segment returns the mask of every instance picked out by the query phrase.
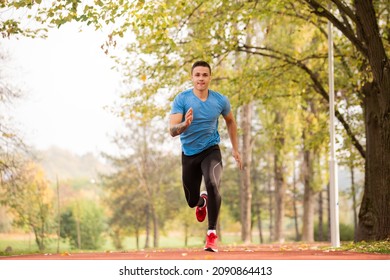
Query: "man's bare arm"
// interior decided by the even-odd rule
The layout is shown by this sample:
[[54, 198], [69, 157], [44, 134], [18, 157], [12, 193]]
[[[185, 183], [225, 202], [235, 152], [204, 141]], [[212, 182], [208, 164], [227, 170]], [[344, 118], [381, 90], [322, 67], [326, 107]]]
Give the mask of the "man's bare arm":
[[237, 126], [233, 115], [231, 111], [228, 115], [224, 116], [225, 121], [226, 123], [229, 136], [232, 146], [232, 154], [236, 161], [239, 168], [240, 169], [242, 169], [242, 162], [238, 147], [238, 143]]
[[170, 126], [169, 130], [172, 137], [179, 135], [185, 131], [189, 126], [192, 122], [193, 118], [193, 112], [191, 107], [187, 112], [185, 116], [185, 120], [183, 122], [182, 119], [182, 114], [174, 114], [170, 116]]
[[186, 122], [182, 122], [182, 123], [177, 124], [170, 127], [170, 133], [172, 137], [174, 137], [178, 135], [179, 135], [185, 131], [188, 127], [185, 123]]

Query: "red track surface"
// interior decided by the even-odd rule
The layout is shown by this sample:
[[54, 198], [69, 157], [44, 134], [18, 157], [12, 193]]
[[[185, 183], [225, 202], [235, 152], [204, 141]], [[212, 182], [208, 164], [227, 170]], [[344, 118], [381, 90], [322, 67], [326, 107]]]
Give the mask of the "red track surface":
[[390, 260], [390, 254], [360, 253], [348, 251], [343, 251], [326, 248], [330, 244], [288, 244], [280, 245], [271, 244], [267, 245], [235, 246], [221, 246], [218, 253], [206, 252], [200, 249], [167, 249], [131, 251], [121, 252], [108, 252], [68, 253], [66, 252], [58, 254], [37, 254], [0, 257], [0, 260], [101, 260]]

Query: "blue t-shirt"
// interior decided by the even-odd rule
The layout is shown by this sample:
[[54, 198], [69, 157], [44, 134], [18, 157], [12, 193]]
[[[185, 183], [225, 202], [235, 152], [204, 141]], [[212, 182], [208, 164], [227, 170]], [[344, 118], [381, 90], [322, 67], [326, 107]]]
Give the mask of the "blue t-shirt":
[[175, 97], [172, 105], [171, 114], [175, 114], [179, 113], [183, 115], [183, 120], [184, 122], [186, 112], [191, 108], [193, 109], [193, 120], [190, 126], [180, 136], [183, 151], [185, 155], [189, 156], [197, 154], [214, 145], [218, 144], [220, 141], [220, 137], [218, 131], [218, 120], [220, 115], [226, 116], [231, 110], [228, 98], [219, 93], [209, 89], [209, 94], [207, 100], [203, 101], [198, 98], [193, 92], [193, 89], [189, 89], [182, 92]]

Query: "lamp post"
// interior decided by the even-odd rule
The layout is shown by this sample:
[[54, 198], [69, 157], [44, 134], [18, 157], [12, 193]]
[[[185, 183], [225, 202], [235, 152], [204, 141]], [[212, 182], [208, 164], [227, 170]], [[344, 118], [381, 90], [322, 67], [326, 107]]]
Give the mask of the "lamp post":
[[[335, 125], [334, 90], [334, 66], [333, 43], [333, 27], [332, 23], [328, 20], [328, 51], [329, 73], [329, 89], [330, 129], [330, 220], [331, 242], [332, 247], [340, 247], [339, 220], [339, 204], [338, 193], [337, 162], [335, 152]], [[329, 9], [330, 11], [330, 4]]]

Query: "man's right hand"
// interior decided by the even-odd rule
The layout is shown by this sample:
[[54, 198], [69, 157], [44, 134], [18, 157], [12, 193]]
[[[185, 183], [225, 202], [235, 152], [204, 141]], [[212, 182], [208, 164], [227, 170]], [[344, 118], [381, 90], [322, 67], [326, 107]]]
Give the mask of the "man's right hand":
[[193, 119], [193, 110], [191, 107], [187, 112], [185, 116], [185, 123], [187, 127], [192, 123]]
[[181, 114], [174, 114], [170, 116], [170, 128], [169, 128], [171, 136], [174, 137], [181, 134], [182, 133], [190, 126], [193, 120], [193, 109], [191, 108], [186, 112], [184, 121], [182, 121], [183, 115]]

